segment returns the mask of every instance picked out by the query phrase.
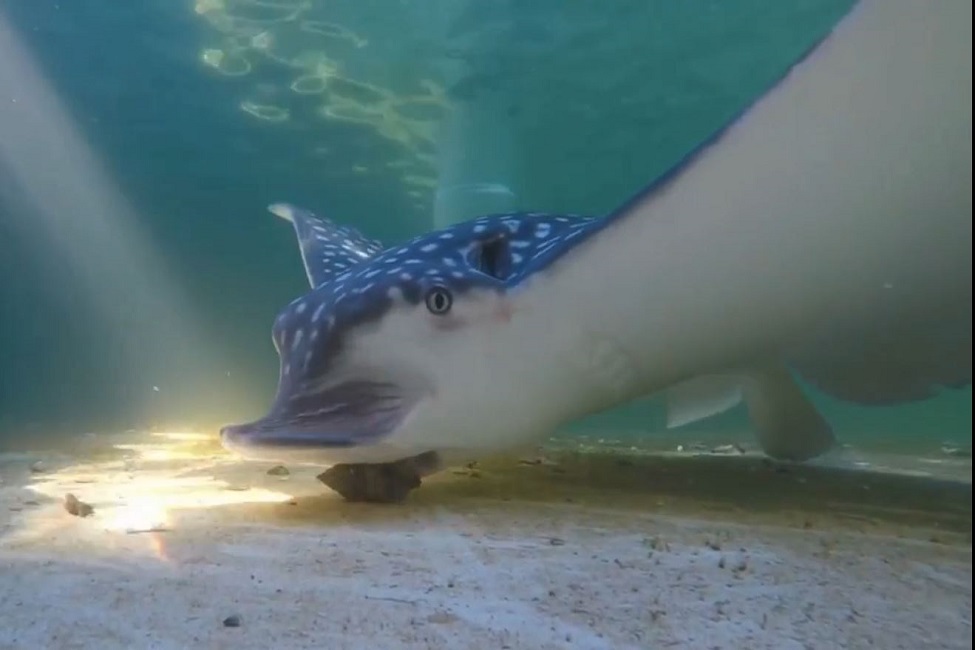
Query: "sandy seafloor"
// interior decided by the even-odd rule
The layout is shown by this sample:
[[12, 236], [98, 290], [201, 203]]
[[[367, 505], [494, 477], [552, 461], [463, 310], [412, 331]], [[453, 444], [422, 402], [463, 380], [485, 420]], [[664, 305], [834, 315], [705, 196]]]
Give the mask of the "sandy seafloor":
[[[542, 455], [496, 460], [437, 474], [402, 505], [345, 504], [316, 481], [317, 468], [291, 467], [288, 476], [267, 475], [268, 465], [237, 462], [200, 434], [158, 434], [120, 437], [91, 436], [60, 450], [0, 454], [0, 648], [234, 648], [402, 649], [697, 648], [972, 648], [971, 461], [963, 454], [927, 459], [874, 456], [870, 472], [841, 467], [866, 463], [850, 451], [822, 463], [803, 466], [777, 465], [750, 454], [677, 452], [628, 455], [549, 449]], [[90, 517], [71, 516], [62, 503], [68, 492], [95, 507]]]

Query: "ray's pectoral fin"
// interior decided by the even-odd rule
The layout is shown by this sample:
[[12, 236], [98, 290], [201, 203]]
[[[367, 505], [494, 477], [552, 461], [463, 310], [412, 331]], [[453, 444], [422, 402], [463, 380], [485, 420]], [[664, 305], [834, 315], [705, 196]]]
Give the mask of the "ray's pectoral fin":
[[[967, 277], [958, 281], [967, 285], [958, 294], [945, 290], [945, 296], [917, 296], [899, 286], [891, 286], [877, 299], [859, 306], [861, 311], [842, 326], [831, 323], [791, 356], [790, 363], [805, 381], [836, 398], [866, 406], [883, 406], [930, 399], [949, 389], [960, 389], [972, 384], [972, 333], [971, 268], [970, 259]], [[969, 299], [952, 300], [954, 296], [967, 294]]]
[[783, 460], [802, 461], [811, 459], [828, 451], [835, 444], [835, 438], [831, 427], [804, 393], [787, 368], [781, 365], [776, 365], [746, 374], [743, 392], [750, 418], [763, 451], [771, 457]]
[[825, 453], [833, 446], [835, 440], [831, 427], [804, 393], [787, 368], [779, 363], [730, 375], [707, 375], [683, 382], [667, 390], [667, 427], [676, 427], [719, 414], [745, 401], [760, 447], [770, 457], [782, 460], [805, 461]]
[[353, 227], [339, 225], [325, 218], [317, 216], [310, 211], [287, 203], [275, 203], [268, 207], [269, 211], [279, 217], [292, 223], [296, 233], [303, 262], [308, 279], [312, 289], [319, 286], [360, 263], [368, 260], [380, 253], [384, 248], [381, 242], [369, 238]]
[[674, 428], [720, 414], [739, 404], [743, 398], [741, 379], [733, 376], [709, 375], [686, 381], [671, 387], [666, 391], [667, 405], [667, 428]]

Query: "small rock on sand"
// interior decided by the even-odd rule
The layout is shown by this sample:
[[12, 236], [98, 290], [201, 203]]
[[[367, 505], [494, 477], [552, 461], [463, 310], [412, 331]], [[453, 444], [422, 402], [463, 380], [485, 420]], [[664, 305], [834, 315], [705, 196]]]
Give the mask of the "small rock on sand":
[[93, 515], [94, 509], [92, 505], [82, 501], [69, 492], [64, 499], [64, 508], [70, 515], [81, 517], [87, 517]]

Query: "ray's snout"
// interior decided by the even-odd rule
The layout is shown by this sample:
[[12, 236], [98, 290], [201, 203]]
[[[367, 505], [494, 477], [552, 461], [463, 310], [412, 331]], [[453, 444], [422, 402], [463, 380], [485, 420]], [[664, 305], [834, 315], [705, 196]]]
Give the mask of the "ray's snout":
[[249, 456], [254, 452], [260, 450], [264, 451], [294, 447], [300, 448], [315, 445], [314, 436], [310, 436], [305, 432], [298, 432], [282, 426], [272, 418], [267, 417], [245, 423], [225, 425], [220, 429], [220, 440], [223, 448]]
[[220, 429], [221, 444], [230, 451], [244, 452], [248, 451], [311, 447], [321, 444], [327, 444], [328, 440], [321, 440], [312, 432], [283, 427], [272, 418], [263, 418], [247, 423], [226, 425]]
[[220, 442], [225, 449], [250, 457], [257, 453], [262, 456], [268, 452], [280, 451], [288, 449], [301, 449], [328, 446], [331, 441], [324, 437], [320, 439], [313, 431], [295, 430], [289, 427], [283, 427], [272, 418], [263, 418], [247, 423], [226, 425], [220, 429]]
[[221, 444], [230, 451], [248, 445], [247, 441], [254, 429], [253, 423], [247, 423], [245, 424], [236, 424], [226, 425], [221, 428], [219, 434]]

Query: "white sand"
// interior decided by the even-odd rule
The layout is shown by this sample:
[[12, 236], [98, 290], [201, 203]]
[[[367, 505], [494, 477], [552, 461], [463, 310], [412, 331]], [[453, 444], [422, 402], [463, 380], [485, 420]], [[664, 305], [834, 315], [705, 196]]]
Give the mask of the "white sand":
[[[934, 543], [916, 535], [897, 536], [832, 527], [807, 530], [651, 512], [576, 503], [534, 503], [486, 498], [418, 499], [401, 506], [344, 505], [314, 481], [314, 470], [299, 470], [285, 479], [263, 475], [264, 468], [235, 464], [219, 454], [180, 453], [173, 444], [130, 448], [130, 457], [76, 465], [50, 461], [44, 472], [28, 474], [29, 461], [9, 460], [0, 469], [0, 648], [235, 648], [369, 648], [396, 650], [403, 648], [755, 648], [971, 648], [971, 543]], [[94, 505], [94, 517], [68, 516], [59, 500], [67, 491]], [[165, 531], [127, 534], [126, 529], [158, 526]], [[224, 627], [228, 616], [240, 616], [240, 627]], [[443, 482], [472, 480], [447, 474]]]

